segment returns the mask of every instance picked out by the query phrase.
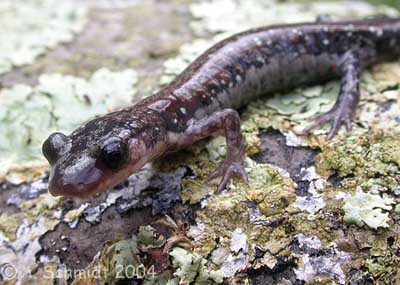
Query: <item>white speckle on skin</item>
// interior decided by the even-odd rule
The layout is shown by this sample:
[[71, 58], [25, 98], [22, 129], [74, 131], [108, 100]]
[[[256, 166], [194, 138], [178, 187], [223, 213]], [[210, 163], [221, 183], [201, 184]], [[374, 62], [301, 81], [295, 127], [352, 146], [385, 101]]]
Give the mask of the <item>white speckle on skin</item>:
[[153, 103], [146, 108], [148, 108], [155, 111], [161, 111], [165, 110], [169, 105], [170, 107], [171, 101], [169, 100], [162, 99], [164, 100], [159, 100]]
[[261, 42], [260, 38], [256, 37], [254, 38], [254, 42], [255, 42], [257, 46], [261, 46], [262, 44], [262, 40]]
[[120, 135], [120, 136], [124, 138], [124, 137], [128, 137], [130, 135], [130, 131], [128, 130], [123, 130]]
[[346, 26], [345, 29], [347, 31], [353, 31], [354, 29], [354, 25], [350, 24]]

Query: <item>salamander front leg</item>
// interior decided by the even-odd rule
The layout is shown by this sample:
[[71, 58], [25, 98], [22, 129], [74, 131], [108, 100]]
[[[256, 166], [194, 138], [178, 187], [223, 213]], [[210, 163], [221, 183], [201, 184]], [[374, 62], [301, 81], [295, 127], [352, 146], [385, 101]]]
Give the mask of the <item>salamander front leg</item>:
[[359, 90], [360, 63], [357, 56], [351, 52], [349, 52], [344, 55], [340, 64], [340, 67], [343, 74], [339, 96], [335, 104], [331, 110], [326, 113], [315, 118], [315, 122], [303, 131], [303, 134], [308, 134], [312, 130], [326, 123], [331, 122], [331, 127], [327, 137], [328, 139], [332, 139], [338, 131], [341, 125], [345, 125], [347, 131], [350, 131], [352, 127], [352, 123], [351, 121], [360, 98]]
[[218, 187], [217, 192], [219, 192], [223, 190], [228, 182], [235, 176], [239, 176], [246, 183], [248, 183], [247, 175], [244, 169], [244, 142], [240, 127], [240, 118], [238, 112], [232, 109], [227, 109], [213, 114], [207, 118], [193, 122], [189, 125], [184, 134], [184, 145], [190, 145], [197, 141], [210, 136], [215, 133], [223, 131], [226, 139], [227, 149], [227, 154], [225, 160], [218, 166], [216, 170], [209, 175], [209, 180], [222, 176], [222, 179]]

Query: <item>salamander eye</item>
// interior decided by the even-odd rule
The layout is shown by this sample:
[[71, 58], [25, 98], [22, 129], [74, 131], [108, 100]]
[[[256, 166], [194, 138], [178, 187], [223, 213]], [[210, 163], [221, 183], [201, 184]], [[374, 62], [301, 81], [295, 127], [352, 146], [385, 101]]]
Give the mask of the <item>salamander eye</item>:
[[123, 142], [119, 137], [113, 137], [106, 140], [103, 144], [100, 151], [100, 158], [104, 165], [111, 169], [115, 170], [121, 167], [128, 159], [129, 154], [129, 150], [127, 144]]
[[49, 162], [50, 164], [55, 162], [55, 161], [69, 150], [71, 146], [70, 139], [65, 135], [61, 133], [57, 132], [55, 132], [49, 136], [43, 144], [42, 147], [42, 152], [45, 157]]

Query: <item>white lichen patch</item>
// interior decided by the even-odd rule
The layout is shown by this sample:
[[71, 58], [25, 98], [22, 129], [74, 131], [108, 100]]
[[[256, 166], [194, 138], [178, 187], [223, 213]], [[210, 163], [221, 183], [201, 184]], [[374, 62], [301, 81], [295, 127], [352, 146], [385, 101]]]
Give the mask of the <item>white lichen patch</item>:
[[[296, 269], [294, 269], [296, 276], [299, 280], [303, 280], [307, 282], [317, 277], [331, 277], [334, 285], [335, 281], [345, 285], [346, 277], [341, 267], [346, 262], [350, 261], [350, 257], [346, 252], [340, 251], [335, 243], [333, 243], [327, 247], [322, 247], [321, 242], [318, 237], [312, 236], [306, 236], [301, 233], [296, 235], [296, 239], [299, 245], [298, 254], [300, 254], [302, 262], [300, 266]], [[317, 252], [320, 254], [315, 254]]]
[[70, 42], [73, 38], [74, 34], [82, 30], [86, 21], [87, 10], [85, 6], [76, 2], [68, 1], [46, 0], [24, 1], [26, 0], [2, 0], [0, 3], [0, 24], [2, 28], [0, 35], [0, 74], [10, 71], [13, 66], [19, 66], [33, 63], [36, 57], [46, 52], [47, 49], [53, 48], [58, 44], [64, 42]]
[[223, 273], [219, 270], [212, 270], [208, 268], [207, 264], [207, 260], [203, 258], [198, 254], [189, 252], [182, 248], [176, 247], [171, 251], [170, 255], [172, 258], [172, 265], [175, 269], [174, 276], [178, 277], [178, 284], [205, 284], [222, 283], [224, 277]]
[[301, 180], [310, 182], [307, 195], [303, 196], [296, 196], [295, 206], [300, 209], [308, 212], [313, 215], [326, 206], [322, 196], [318, 191], [323, 190], [325, 182], [322, 178], [317, 174], [314, 166], [309, 167], [311, 168], [306, 169], [302, 169], [300, 176]]
[[298, 22], [311, 22], [315, 21], [317, 15], [326, 15], [328, 14], [334, 18], [354, 18], [377, 14], [382, 14], [397, 15], [396, 10], [383, 6], [377, 7], [361, 1], [356, 2], [350, 1], [297, 1], [259, 0], [236, 1], [232, 0], [212, 0], [191, 5], [191, 11], [196, 20], [192, 22], [192, 26], [195, 31], [203, 32], [205, 31], [218, 33], [222, 32], [230, 34], [254, 27], [265, 25]]
[[[398, 64], [383, 64], [373, 68], [372, 73], [366, 71], [363, 75], [362, 88], [365, 90], [362, 93], [362, 101], [359, 108], [359, 113], [358, 117], [360, 122], [364, 125], [372, 126], [378, 129], [400, 132], [400, 89], [395, 87], [400, 83], [399, 79], [398, 81], [388, 75], [395, 73], [400, 67]], [[386, 75], [386, 80], [384, 79]]]
[[240, 251], [247, 251], [247, 237], [243, 230], [238, 228], [239, 229], [235, 229], [232, 234], [232, 238], [230, 244], [230, 248], [232, 252], [237, 253]]
[[88, 80], [71, 76], [65, 76], [58, 74], [44, 74], [39, 79], [39, 84], [34, 87], [23, 85], [17, 85], [10, 89], [0, 90], [0, 132], [2, 136], [0, 140], [0, 177], [4, 177], [12, 169], [33, 166], [39, 163], [46, 164], [41, 153], [41, 145], [48, 135], [55, 130], [67, 133], [67, 134], [84, 122], [98, 115], [106, 113], [114, 109], [129, 105], [136, 91], [134, 85], [137, 81], [137, 76], [134, 70], [126, 70], [118, 72], [112, 72], [106, 69], [100, 69]]
[[58, 221], [49, 219], [45, 217], [40, 217], [35, 223], [31, 224], [25, 219], [16, 232], [17, 239], [11, 242], [11, 241], [0, 233], [0, 266], [3, 266], [3, 262], [6, 262], [6, 265], [14, 274], [7, 276], [2, 276], [7, 281], [13, 280], [15, 285], [24, 284], [21, 280], [34, 272], [37, 268], [36, 259], [36, 255], [42, 248], [39, 242], [39, 238], [48, 231], [53, 229], [58, 223]]

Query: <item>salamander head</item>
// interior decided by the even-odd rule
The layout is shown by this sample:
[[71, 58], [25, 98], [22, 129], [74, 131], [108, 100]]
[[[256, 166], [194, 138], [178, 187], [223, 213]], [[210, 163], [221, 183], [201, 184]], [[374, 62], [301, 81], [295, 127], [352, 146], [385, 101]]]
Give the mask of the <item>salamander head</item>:
[[72, 197], [85, 198], [106, 190], [121, 182], [130, 175], [141, 168], [148, 160], [148, 153], [152, 151], [147, 149], [144, 142], [134, 130], [126, 128], [126, 123], [122, 126], [114, 125], [119, 122], [112, 122], [99, 118], [88, 123], [74, 132], [69, 136], [57, 132], [50, 135], [44, 143], [41, 150], [51, 166], [50, 171], [49, 190], [52, 195], [57, 196], [61, 195]]

